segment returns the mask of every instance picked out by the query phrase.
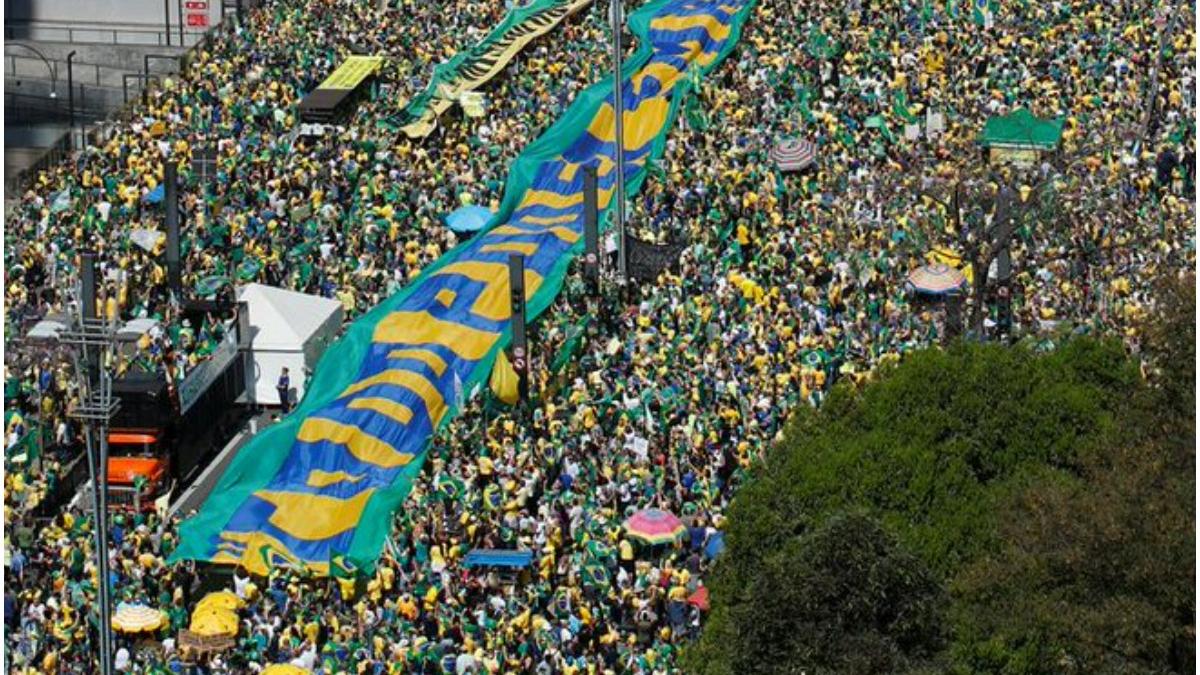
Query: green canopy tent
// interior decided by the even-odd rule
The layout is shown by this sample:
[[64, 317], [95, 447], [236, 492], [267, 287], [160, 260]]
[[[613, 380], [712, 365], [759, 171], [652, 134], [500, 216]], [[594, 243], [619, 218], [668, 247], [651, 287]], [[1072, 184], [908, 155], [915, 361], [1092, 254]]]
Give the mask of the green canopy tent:
[[1061, 141], [1064, 119], [1039, 119], [1025, 108], [1021, 108], [1008, 115], [989, 118], [979, 139], [980, 145], [988, 151], [988, 161], [1005, 161], [1021, 164], [1032, 164], [1040, 158], [1042, 153], [1056, 151]]

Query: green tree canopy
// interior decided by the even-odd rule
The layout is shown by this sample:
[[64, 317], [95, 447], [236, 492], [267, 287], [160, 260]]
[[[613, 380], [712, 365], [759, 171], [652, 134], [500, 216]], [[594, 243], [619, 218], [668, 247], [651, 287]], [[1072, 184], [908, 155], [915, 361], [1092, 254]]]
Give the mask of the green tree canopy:
[[[1076, 336], [1046, 355], [1021, 347], [968, 344], [914, 354], [861, 389], [838, 388], [819, 411], [801, 410], [730, 508], [725, 552], [711, 581], [713, 610], [702, 637], [685, 655], [689, 673], [789, 672], [1190, 672], [1195, 659], [1192, 638], [1194, 555], [1194, 294], [1182, 283], [1143, 341], [1155, 386], [1149, 386], [1121, 343]], [[903, 570], [904, 584], [895, 582], [880, 570]]]
[[710, 672], [757, 673], [839, 671], [861, 673], [892, 673], [934, 652], [940, 643], [942, 589], [923, 562], [900, 548], [895, 540], [876, 521], [860, 513], [834, 515], [808, 534], [793, 537], [766, 557], [741, 601], [727, 608], [724, 626], [736, 625], [740, 634], [729, 637], [754, 649], [730, 650], [728, 668]]

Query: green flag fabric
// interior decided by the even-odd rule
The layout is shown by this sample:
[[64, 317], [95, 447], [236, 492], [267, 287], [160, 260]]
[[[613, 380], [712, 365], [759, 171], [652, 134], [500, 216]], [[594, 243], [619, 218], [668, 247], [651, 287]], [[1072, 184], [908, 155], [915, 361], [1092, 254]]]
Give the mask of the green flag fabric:
[[[181, 525], [181, 542], [171, 560], [192, 559], [244, 565], [254, 573], [267, 573], [270, 559], [296, 560], [315, 574], [330, 575], [333, 554], [343, 552], [369, 574], [386, 541], [395, 511], [401, 506], [422, 466], [431, 436], [459, 410], [455, 387], [471, 392], [488, 377], [498, 353], [511, 342], [506, 248], [520, 243], [525, 257], [528, 317], [536, 317], [553, 303], [571, 262], [583, 249], [582, 165], [598, 165], [601, 209], [613, 206], [614, 161], [613, 81], [609, 78], [581, 92], [560, 119], [513, 161], [500, 209], [479, 234], [441, 257], [406, 288], [356, 320], [320, 360], [303, 399], [291, 415], [258, 435], [238, 453], [197, 515]], [[735, 47], [755, 0], [656, 0], [628, 17], [639, 48], [624, 68], [626, 188], [635, 195], [648, 175], [646, 166], [663, 155], [668, 133], [691, 86], [690, 69], [712, 70]]]

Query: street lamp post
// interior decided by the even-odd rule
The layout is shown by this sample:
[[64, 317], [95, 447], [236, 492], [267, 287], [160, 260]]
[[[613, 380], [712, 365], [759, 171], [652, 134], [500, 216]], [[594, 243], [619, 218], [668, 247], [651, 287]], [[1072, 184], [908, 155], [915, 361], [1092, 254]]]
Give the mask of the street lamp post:
[[74, 149], [75, 119], [74, 90], [73, 85], [73, 59], [78, 51], [72, 50], [67, 56], [68, 102], [69, 132], [70, 142], [70, 147]]
[[[171, 34], [170, 11], [170, 0], [163, 0], [164, 8], [165, 32], [165, 36], [166, 46], [171, 46]], [[182, 17], [180, 17], [180, 21], [182, 21]]]
[[51, 90], [48, 97], [52, 99], [57, 99], [57, 69], [47, 58], [42, 52], [28, 44], [13, 42], [5, 46], [17, 47], [25, 49], [31, 52], [39, 58], [46, 66], [49, 72], [51, 79]]
[[621, 0], [612, 0], [612, 21], [614, 72], [614, 87], [616, 192], [614, 197], [618, 243], [618, 278], [623, 284], [627, 279], [627, 259], [624, 205], [625, 201], [623, 110], [622, 54], [621, 37], [623, 20]]

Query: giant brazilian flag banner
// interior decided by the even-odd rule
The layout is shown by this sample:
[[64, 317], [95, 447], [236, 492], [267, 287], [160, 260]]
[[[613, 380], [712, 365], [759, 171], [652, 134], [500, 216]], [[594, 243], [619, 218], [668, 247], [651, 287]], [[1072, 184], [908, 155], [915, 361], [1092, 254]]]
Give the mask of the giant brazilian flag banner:
[[[582, 250], [583, 165], [597, 166], [601, 209], [609, 209], [616, 179], [612, 79], [587, 88], [556, 123], [514, 161], [500, 210], [480, 234], [446, 254], [408, 287], [359, 318], [322, 358], [300, 406], [285, 420], [263, 432], [239, 452], [198, 514], [183, 524], [180, 545], [173, 558], [242, 564], [260, 575], [276, 564], [300, 567], [318, 575], [329, 575], [331, 559], [348, 560], [369, 574], [385, 543], [394, 511], [400, 507], [422, 465], [431, 434], [457, 412], [458, 391], [469, 391], [488, 376], [497, 352], [510, 342], [507, 258], [513, 252], [524, 255], [529, 316], [536, 316], [549, 306], [560, 289], [569, 261]], [[713, 68], [734, 46], [755, 0], [657, 0], [629, 16], [640, 47], [627, 66], [623, 88], [626, 179], [629, 193], [635, 193], [647, 175], [646, 164], [662, 155], [667, 133], [694, 78]]]

